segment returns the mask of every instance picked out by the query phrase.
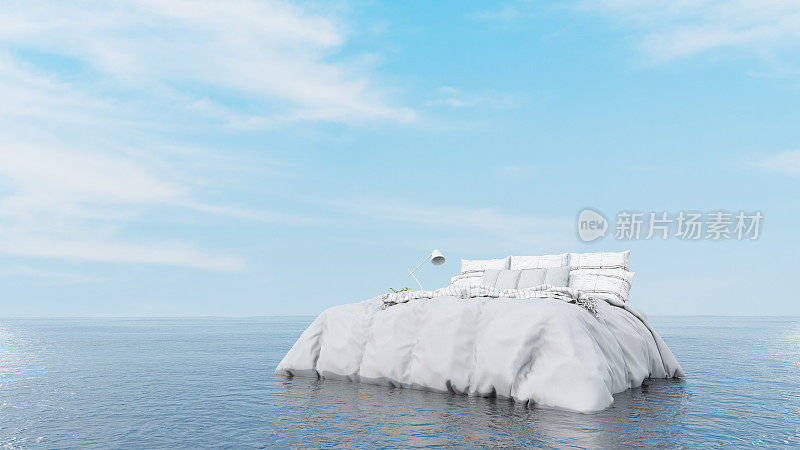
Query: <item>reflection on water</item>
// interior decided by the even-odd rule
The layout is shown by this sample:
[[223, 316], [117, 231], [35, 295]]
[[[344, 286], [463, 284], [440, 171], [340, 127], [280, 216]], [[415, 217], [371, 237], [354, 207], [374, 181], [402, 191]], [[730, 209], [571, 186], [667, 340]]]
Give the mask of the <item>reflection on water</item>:
[[290, 417], [305, 425], [309, 436], [298, 441], [296, 435], [288, 439], [283, 444], [352, 446], [352, 434], [363, 436], [364, 444], [386, 446], [471, 446], [477, 443], [494, 447], [529, 445], [558, 447], [571, 446], [606, 448], [618, 446], [676, 446], [682, 441], [684, 408], [682, 404], [688, 395], [684, 382], [668, 380], [651, 381], [645, 386], [617, 396], [615, 407], [595, 414], [579, 414], [560, 410], [529, 408], [504, 399], [470, 397], [456, 394], [441, 394], [387, 387], [297, 377], [280, 384], [285, 401], [280, 407], [280, 414]]
[[800, 373], [798, 367], [800, 344], [800, 319], [704, 318], [656, 318], [652, 320], [689, 374], [685, 380], [648, 380], [644, 386], [617, 394], [612, 408], [593, 414], [531, 408], [504, 399], [482, 398], [309, 378], [277, 379], [272, 373], [279, 360], [313, 318], [0, 320], [0, 445], [59, 447], [204, 447], [213, 446], [344, 447], [349, 448], [459, 446], [625, 447], [768, 446], [800, 447]]

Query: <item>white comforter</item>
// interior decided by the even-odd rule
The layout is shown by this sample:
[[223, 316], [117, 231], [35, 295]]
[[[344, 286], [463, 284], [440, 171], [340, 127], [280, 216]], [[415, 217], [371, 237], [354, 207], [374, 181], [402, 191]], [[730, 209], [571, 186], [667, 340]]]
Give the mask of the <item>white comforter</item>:
[[594, 312], [559, 298], [459, 298], [452, 295], [417, 299], [385, 308], [380, 297], [358, 303], [337, 306], [324, 311], [305, 331], [277, 367], [276, 375], [306, 375], [474, 395], [495, 395], [533, 404], [587, 412], [605, 409], [613, 403], [612, 394], [640, 385], [646, 377], [684, 377], [682, 369], [667, 346], [639, 312], [623, 304], [613, 305], [597, 300]]

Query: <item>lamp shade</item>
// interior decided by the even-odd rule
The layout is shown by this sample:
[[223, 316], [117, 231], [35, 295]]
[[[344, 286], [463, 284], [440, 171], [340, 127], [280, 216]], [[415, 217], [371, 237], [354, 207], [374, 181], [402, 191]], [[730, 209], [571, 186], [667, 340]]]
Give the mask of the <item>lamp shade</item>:
[[441, 252], [437, 249], [436, 249], [432, 251], [431, 256], [431, 261], [433, 265], [441, 265], [445, 263], [445, 258]]

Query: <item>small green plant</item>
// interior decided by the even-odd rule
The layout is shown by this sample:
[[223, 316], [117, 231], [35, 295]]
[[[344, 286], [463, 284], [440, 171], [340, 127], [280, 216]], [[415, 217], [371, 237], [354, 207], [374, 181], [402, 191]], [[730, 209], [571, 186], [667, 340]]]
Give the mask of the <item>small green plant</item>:
[[394, 288], [390, 288], [390, 289], [392, 292], [393, 293], [399, 293], [407, 291], [410, 291], [410, 289], [409, 287], [405, 287], [399, 290], [395, 290]]

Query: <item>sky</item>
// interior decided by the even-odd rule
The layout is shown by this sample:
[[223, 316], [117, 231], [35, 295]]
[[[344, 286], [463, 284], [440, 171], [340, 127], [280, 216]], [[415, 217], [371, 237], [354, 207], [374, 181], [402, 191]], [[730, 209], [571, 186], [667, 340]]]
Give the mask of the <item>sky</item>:
[[[405, 274], [435, 247], [448, 258], [443, 266], [424, 265], [417, 273], [426, 288], [443, 287], [459, 272], [459, 260], [557, 253], [631, 250], [631, 304], [652, 315], [800, 315], [800, 300], [781, 281], [797, 277], [800, 211], [800, 2], [624, 0], [546, 2], [207, 1], [169, 0], [107, 2], [9, 1], [0, 7], [0, 317], [314, 315], [331, 306], [360, 300], [413, 284]], [[576, 216], [586, 207], [600, 212], [613, 222], [619, 212], [759, 211], [764, 217], [756, 240], [615, 239], [613, 228], [605, 238], [585, 243], [576, 234]]]

